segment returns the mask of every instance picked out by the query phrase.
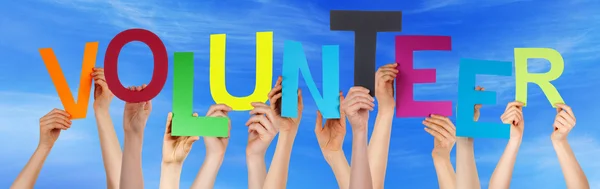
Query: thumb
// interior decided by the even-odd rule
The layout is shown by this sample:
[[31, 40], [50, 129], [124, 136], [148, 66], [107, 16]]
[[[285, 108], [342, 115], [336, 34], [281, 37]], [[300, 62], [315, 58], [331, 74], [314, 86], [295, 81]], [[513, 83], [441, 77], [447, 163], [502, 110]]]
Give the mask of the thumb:
[[317, 110], [316, 121], [315, 127], [315, 131], [317, 132], [323, 129], [322, 122], [323, 122], [322, 119], [323, 121], [322, 115], [319, 110]]

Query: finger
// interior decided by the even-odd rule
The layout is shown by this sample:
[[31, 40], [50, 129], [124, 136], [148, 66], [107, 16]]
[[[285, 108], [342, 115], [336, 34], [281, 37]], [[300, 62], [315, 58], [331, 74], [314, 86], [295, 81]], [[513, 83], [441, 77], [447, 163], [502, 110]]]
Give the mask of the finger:
[[445, 138], [451, 138], [452, 136], [449, 131], [444, 128], [443, 126], [438, 123], [437, 123], [430, 119], [431, 120], [427, 120], [427, 119], [422, 122], [426, 127], [431, 129], [442, 135]]
[[298, 89], [297, 93], [298, 99], [298, 108], [301, 110], [303, 110], [303, 100], [302, 93], [301, 89]]
[[567, 106], [566, 104], [558, 103], [554, 105], [556, 106], [556, 107], [561, 109], [565, 111], [574, 118], [575, 118], [575, 116], [571, 108], [572, 107]]
[[[375, 106], [373, 102], [367, 99], [363, 98], [355, 98], [351, 100], [349, 100], [347, 108], [354, 110], [359, 110], [357, 109], [363, 108], [371, 110]], [[363, 107], [362, 104], [366, 105], [366, 107]]]
[[282, 89], [282, 85], [275, 85], [268, 94], [268, 98], [270, 99], [275, 95], [279, 93], [281, 93]]
[[435, 114], [432, 114], [431, 117], [435, 119], [443, 121], [445, 124], [441, 125], [444, 126], [444, 125], [446, 126], [445, 128], [449, 131], [454, 131], [456, 130], [455, 126], [449, 118], [447, 117]]
[[388, 68], [380, 70], [381, 74], [384, 75], [396, 75], [398, 72], [399, 71], [395, 68]]
[[340, 110], [340, 119], [343, 119], [345, 122], [345, 113], [342, 109], [342, 103], [343, 103], [345, 99], [344, 100], [343, 92], [340, 91], [339, 95], [340, 94], [339, 98], [340, 102], [339, 112]]
[[435, 139], [439, 141], [443, 141], [445, 138], [444, 136], [437, 132], [427, 127], [426, 127], [423, 129], [435, 138]]
[[66, 116], [62, 114], [57, 113], [53, 113], [53, 114], [46, 116], [42, 121], [41, 119], [42, 124], [48, 124], [52, 122], [54, 122], [54, 120], [64, 120], [66, 122], [71, 123], [71, 120]]
[[105, 80], [101, 79], [97, 79], [95, 80], [94, 81], [94, 82], [104, 88], [108, 87], [107, 86], [107, 84]]
[[269, 134], [265, 128], [261, 125], [258, 123], [253, 123], [249, 125], [249, 132], [254, 131], [255, 131], [260, 135], [267, 135]]
[[214, 104], [209, 107], [209, 109], [206, 114], [208, 116], [212, 116], [214, 113], [219, 112], [228, 112], [232, 110], [232, 108], [225, 104]]
[[506, 110], [507, 110], [511, 107], [522, 107], [524, 104], [521, 102], [517, 101], [513, 101], [513, 102], [508, 103], [505, 109]]
[[278, 93], [276, 94], [269, 99], [271, 108], [273, 108], [274, 109], [276, 104], [274, 103], [281, 99], [282, 95], [282, 93]]
[[274, 114], [273, 116], [272, 110], [268, 107], [264, 107], [260, 106], [262, 107], [256, 107], [250, 111], [250, 114], [255, 115], [259, 114], [263, 114], [266, 115], [269, 120], [274, 122], [276, 119]]
[[558, 116], [558, 117], [562, 118], [563, 121], [564, 119], [564, 123], [563, 123], [565, 126], [572, 127], [575, 125], [575, 120], [567, 113], [563, 111], [564, 112], [559, 113]]
[[93, 71], [99, 71], [104, 72], [104, 69], [100, 67], [95, 67], [94, 66]]
[[389, 63], [381, 67], [380, 68], [380, 69], [385, 68], [393, 68], [397, 67], [398, 64], [396, 63]]
[[61, 115], [65, 117], [70, 118], [70, 114], [67, 112], [63, 110], [59, 109], [53, 109], [52, 111], [45, 115], [52, 115], [56, 114]]
[[315, 132], [319, 132], [323, 129], [322, 120], [323, 120], [321, 112], [318, 109], [316, 113], [317, 114], [316, 117]]
[[282, 85], [282, 78], [283, 80], [282, 76], [278, 76], [278, 78], [275, 85], [277, 86], [278, 85]]
[[355, 87], [351, 87], [349, 91], [349, 95], [352, 95], [354, 93], [367, 93], [371, 92], [367, 89], [363, 87], [359, 86], [353, 86]]
[[210, 117], [227, 117], [227, 114], [223, 111], [217, 111], [210, 115]]
[[166, 127], [165, 134], [170, 135], [171, 135], [172, 129], [171, 127], [172, 123], [173, 113], [171, 112], [169, 112], [167, 118]]
[[349, 94], [347, 98], [346, 96], [347, 99], [352, 99], [359, 98], [361, 97], [369, 100], [370, 101], [374, 101], [374, 98], [368, 93], [358, 92], [354, 92], [356, 93]]

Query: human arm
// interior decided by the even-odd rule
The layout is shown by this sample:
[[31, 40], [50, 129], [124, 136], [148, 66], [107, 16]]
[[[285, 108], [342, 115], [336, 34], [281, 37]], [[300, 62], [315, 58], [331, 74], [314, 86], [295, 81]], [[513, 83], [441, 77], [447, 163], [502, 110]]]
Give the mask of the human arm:
[[60, 134], [61, 130], [66, 130], [70, 128], [72, 123], [70, 120], [70, 115], [65, 111], [57, 109], [53, 109], [53, 110], [41, 118], [39, 122], [40, 126], [40, 140], [37, 148], [28, 162], [10, 187], [11, 189], [34, 188], [36, 182], [43, 165], [53, 146]]
[[[151, 101], [135, 103], [126, 102], [123, 115], [124, 141], [124, 145], [121, 170], [120, 182], [119, 186], [122, 188], [131, 189], [144, 188], [144, 184], [142, 168], [142, 151], [144, 131], [149, 115], [152, 109]], [[130, 87], [129, 90], [134, 91], [142, 91], [146, 85], [139, 87]]]
[[368, 158], [367, 135], [368, 127], [369, 111], [372, 111], [374, 106], [374, 99], [369, 94], [369, 90], [362, 87], [352, 87], [341, 105], [341, 108], [348, 117], [348, 119], [352, 127], [353, 134], [352, 149], [351, 167], [349, 189], [372, 189], [373, 187], [369, 162]]
[[296, 118], [286, 118], [281, 116], [282, 79], [280, 75], [275, 85], [268, 95], [271, 109], [275, 114], [275, 123], [279, 128], [279, 135], [276, 147], [265, 181], [263, 188], [268, 189], [273, 189], [286, 188], [288, 176], [292, 148], [298, 131], [298, 127], [302, 118], [303, 106], [303, 100], [301, 90], [297, 92], [298, 103], [297, 105], [298, 109]]
[[[215, 181], [217, 177], [220, 168], [223, 162], [224, 157], [229, 140], [229, 136], [227, 137], [204, 137], [204, 142], [206, 149], [206, 153], [204, 161], [190, 189], [210, 189], [214, 188]], [[232, 110], [232, 108], [224, 104], [217, 104], [211, 106], [208, 111], [206, 115], [208, 117], [228, 117], [228, 112]], [[228, 122], [229, 132], [231, 129], [231, 121]]]
[[557, 112], [553, 126], [554, 130], [551, 137], [553, 145], [562, 169], [566, 184], [568, 189], [589, 189], [590, 187], [586, 176], [578, 162], [568, 142], [567, 137], [568, 133], [573, 129], [576, 123], [576, 119], [574, 114], [570, 107], [564, 104], [556, 104]]
[[111, 101], [114, 96], [108, 87], [105, 80], [104, 71], [102, 68], [94, 68], [92, 75], [91, 75], [94, 81], [94, 110], [97, 126], [103, 161], [106, 174], [107, 184], [108, 189], [119, 189], [119, 183], [122, 159], [122, 153], [118, 138], [115, 131], [114, 126], [109, 113], [109, 108]]
[[[337, 181], [339, 188], [344, 189], [349, 189], [350, 168], [342, 147], [346, 132], [346, 117], [344, 111], [340, 109], [340, 118], [336, 119], [327, 119], [323, 127], [323, 115], [317, 110], [315, 129], [316, 137], [323, 155], [326, 161], [331, 168]], [[344, 101], [344, 97], [340, 91], [340, 105]]]
[[376, 74], [375, 94], [378, 104], [378, 110], [373, 131], [368, 146], [368, 156], [371, 174], [373, 182], [373, 188], [378, 189], [383, 189], [385, 178], [388, 159], [390, 141], [392, 126], [392, 121], [394, 117], [395, 100], [394, 99], [394, 80], [398, 72], [397, 68], [397, 63], [391, 63], [379, 68]]
[[[481, 188], [479, 179], [474, 155], [473, 138], [457, 137], [456, 163], [456, 188], [460, 189], [462, 188], [477, 189]], [[476, 104], [474, 107], [474, 116], [473, 120], [477, 122], [480, 116], [480, 112], [481, 104]], [[474, 90], [482, 91], [485, 89], [479, 86], [478, 85]]]
[[510, 138], [505, 150], [498, 163], [491, 177], [488, 185], [489, 189], [506, 189], [510, 188], [511, 179], [517, 155], [522, 139], [524, 128], [524, 121], [523, 117], [522, 108], [524, 104], [520, 102], [515, 101], [508, 104], [505, 110], [501, 117], [502, 122], [510, 125]]
[[274, 124], [274, 120], [276, 120], [274, 111], [267, 105], [263, 103], [256, 102], [251, 105], [255, 108], [249, 113], [252, 115], [246, 123], [248, 127], [248, 144], [246, 150], [246, 158], [248, 169], [248, 189], [262, 189], [267, 175], [265, 160], [265, 155], [268, 148], [273, 139], [278, 132], [279, 128]]
[[452, 164], [450, 160], [450, 154], [455, 143], [456, 139], [456, 129], [453, 123], [446, 117], [438, 115], [432, 115], [426, 118], [422, 123], [426, 126], [424, 130], [434, 137], [434, 148], [432, 152], [432, 157], [438, 180], [439, 188], [442, 189], [456, 189], [456, 176]]

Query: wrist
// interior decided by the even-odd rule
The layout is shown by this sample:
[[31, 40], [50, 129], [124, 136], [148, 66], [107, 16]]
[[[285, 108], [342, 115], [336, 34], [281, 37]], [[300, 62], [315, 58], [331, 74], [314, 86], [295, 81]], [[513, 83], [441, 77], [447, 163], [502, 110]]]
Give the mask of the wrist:
[[44, 144], [40, 143], [37, 148], [36, 151], [43, 152], [45, 153], [50, 152], [53, 146], [53, 145]]
[[432, 152], [432, 158], [434, 161], [435, 162], [439, 162], [450, 161], [450, 153], [442, 153]]
[[107, 113], [105, 114], [109, 113], [109, 106], [105, 105], [97, 105], [95, 102], [93, 108], [94, 108], [94, 112], [97, 114], [102, 113]]
[[512, 136], [509, 140], [508, 145], [515, 145], [519, 146], [520, 145], [522, 141], [522, 137], [515, 137], [514, 139]]
[[558, 146], [556, 145], [561, 145], [568, 144], [568, 142], [566, 138], [564, 139], [554, 139], [552, 138], [551, 140], [553, 144], [553, 145]]
[[393, 114], [395, 107], [395, 102], [378, 102], [378, 114], [385, 113], [385, 114], [389, 114], [393, 115]]
[[220, 165], [223, 162], [224, 158], [224, 152], [223, 154], [217, 153], [208, 153], [205, 155], [205, 159], [204, 162], [211, 162], [209, 163], [213, 164], [215, 163]]
[[334, 151], [324, 151], [323, 149], [323, 154], [326, 161], [330, 165], [343, 158], [345, 159], [345, 155], [343, 151], [344, 150]]

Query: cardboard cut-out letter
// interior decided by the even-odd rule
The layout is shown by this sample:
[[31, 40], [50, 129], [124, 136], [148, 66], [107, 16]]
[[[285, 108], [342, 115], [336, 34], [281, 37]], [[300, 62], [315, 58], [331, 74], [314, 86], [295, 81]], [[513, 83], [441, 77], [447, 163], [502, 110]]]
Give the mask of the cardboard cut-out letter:
[[251, 105], [252, 102], [266, 102], [268, 99], [268, 94], [271, 89], [272, 77], [273, 49], [273, 32], [256, 32], [256, 79], [254, 92], [251, 95], [243, 97], [237, 97], [233, 96], [227, 91], [225, 79], [226, 35], [224, 34], [214, 34], [210, 36], [210, 90], [212, 97], [216, 103], [229, 105], [233, 110], [240, 111], [250, 110], [254, 108]]
[[374, 96], [375, 87], [375, 69], [377, 32], [400, 32], [402, 27], [402, 12], [398, 11], [360, 11], [332, 10], [330, 13], [330, 30], [335, 31], [355, 31], [354, 83], [355, 86], [362, 86], [370, 90], [371, 96]]
[[451, 36], [396, 36], [395, 42], [396, 52], [396, 61], [398, 64], [399, 73], [396, 80], [396, 117], [426, 117], [431, 114], [436, 114], [446, 116], [452, 116], [452, 101], [414, 101], [414, 89], [413, 85], [416, 83], [436, 83], [436, 69], [414, 69], [414, 64], [413, 51], [438, 50], [451, 51]]
[[[560, 53], [553, 49], [545, 48], [514, 48], [515, 58], [515, 70], [516, 100], [524, 103], [525, 107], [527, 103], [528, 83], [535, 83], [540, 87], [553, 107], [558, 103], [564, 103], [564, 101], [555, 87], [550, 82], [559, 78], [564, 70], [564, 61]], [[539, 58], [547, 59], [551, 63], [550, 71], [543, 73], [528, 73], [528, 59]]]
[[496, 93], [492, 91], [475, 91], [475, 85], [476, 75], [480, 74], [506, 76], [512, 76], [512, 62], [479, 60], [465, 59], [461, 59], [459, 66], [458, 99], [456, 118], [456, 136], [460, 137], [481, 138], [509, 138], [510, 134], [510, 124], [483, 122], [476, 122], [473, 120], [475, 104], [496, 104]]
[[223, 137], [227, 137], [229, 133], [228, 118], [224, 117], [193, 117], [193, 94], [194, 72], [193, 52], [175, 52], [174, 57], [173, 95], [173, 107], [172, 130], [172, 136], [200, 136]]
[[69, 113], [72, 119], [81, 119], [86, 117], [87, 113], [92, 82], [92, 78], [91, 75], [96, 62], [96, 57], [98, 49], [98, 42], [88, 42], [85, 46], [81, 74], [80, 76], [79, 89], [76, 103], [57, 59], [52, 49], [53, 48], [43, 48], [39, 49], [40, 54], [55, 86], [60, 99], [65, 109], [65, 111]]
[[[119, 33], [110, 42], [106, 51], [104, 63], [105, 69], [104, 69], [106, 81], [109, 88], [115, 96], [124, 101], [134, 103], [149, 101], [159, 94], [167, 80], [168, 68], [168, 58], [166, 49], [163, 43], [159, 37], [150, 31], [142, 29], [130, 29]], [[150, 49], [153, 55], [154, 61], [154, 66], [152, 78], [146, 88], [141, 91], [131, 91], [124, 87], [119, 79], [117, 66], [118, 58], [122, 48], [128, 43], [135, 41], [139, 41], [145, 43]]]
[[284, 45], [282, 93], [282, 116], [287, 117], [296, 118], [298, 114], [298, 98], [297, 93], [299, 81], [299, 72], [301, 72], [311, 94], [324, 118], [328, 119], [335, 118], [340, 118], [339, 105], [339, 46], [335, 45], [327, 45], [322, 47], [322, 68], [323, 82], [322, 86], [323, 92], [322, 98], [309, 69], [307, 60], [301, 43], [293, 41], [285, 41]]

